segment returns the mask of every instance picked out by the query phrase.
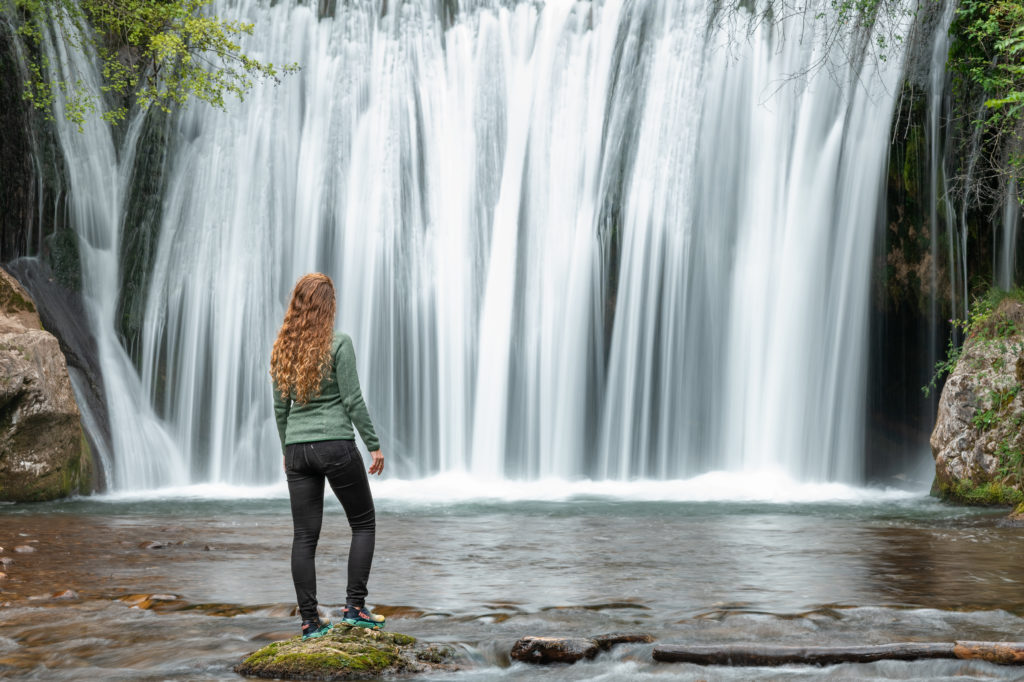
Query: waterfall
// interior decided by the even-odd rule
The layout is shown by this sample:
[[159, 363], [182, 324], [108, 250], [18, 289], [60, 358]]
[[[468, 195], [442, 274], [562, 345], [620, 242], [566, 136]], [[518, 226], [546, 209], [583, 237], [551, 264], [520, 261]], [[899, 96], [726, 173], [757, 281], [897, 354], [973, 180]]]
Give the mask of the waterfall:
[[[137, 115], [129, 124], [119, 151], [111, 127], [96, 117], [88, 117], [80, 128], [65, 117], [63, 96], [55, 97], [55, 124], [66, 164], [69, 186], [68, 219], [76, 231], [81, 265], [83, 299], [95, 339], [107, 395], [113, 453], [99, 451], [107, 487], [116, 489], [184, 483], [188, 476], [179, 458], [160, 456], [175, 448], [162, 422], [146, 399], [139, 377], [114, 328], [119, 288], [120, 236], [124, 227], [124, 202], [142, 117]], [[61, 25], [56, 23], [41, 37], [51, 79], [82, 83], [91, 92], [100, 93], [103, 82], [95, 56], [84, 54], [61, 31], [74, 29], [71, 21]], [[85, 428], [93, 424], [91, 413], [83, 410]]]
[[993, 269], [995, 276], [995, 284], [1004, 290], [1010, 290], [1015, 286], [1014, 276], [1016, 263], [1017, 237], [1020, 228], [1021, 216], [1021, 206], [1017, 197], [1018, 186], [1015, 180], [1010, 180], [1007, 184], [1003, 207], [1001, 236], [998, 244], [994, 244], [993, 252], [995, 261]]
[[395, 475], [413, 478], [435, 472], [465, 472], [480, 478], [679, 478], [713, 470], [773, 471], [801, 480], [857, 482], [861, 474], [870, 262], [904, 48], [898, 41], [881, 59], [869, 25], [830, 34], [835, 9], [824, 0], [784, 18], [770, 18], [762, 3], [725, 11], [698, 0], [624, 0], [473, 3], [447, 19], [431, 2], [338, 2], [333, 16], [318, 16], [318, 3], [221, 1], [216, 13], [256, 24], [244, 49], [274, 63], [298, 62], [303, 69], [277, 87], [260, 87], [226, 113], [194, 104], [173, 120], [167, 190], [136, 369], [113, 333], [121, 202], [138, 123], [134, 121], [118, 158], [109, 131], [93, 125], [79, 141], [62, 132], [66, 154], [97, 165], [71, 174], [87, 295], [100, 347], [116, 442], [112, 486], [123, 490], [195, 482], [264, 483], [279, 477], [280, 451], [271, 409], [268, 357], [292, 284], [304, 272], [320, 270], [334, 277], [339, 293], [338, 323], [354, 340], [364, 392]]

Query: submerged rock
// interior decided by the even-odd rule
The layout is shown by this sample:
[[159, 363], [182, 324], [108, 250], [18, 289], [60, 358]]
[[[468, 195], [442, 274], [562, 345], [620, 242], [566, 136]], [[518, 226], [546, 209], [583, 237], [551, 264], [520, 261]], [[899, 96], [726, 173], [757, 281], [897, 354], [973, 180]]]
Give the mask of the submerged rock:
[[233, 669], [243, 676], [276, 679], [311, 680], [338, 680], [367, 679], [398, 673], [406, 674], [436, 670], [456, 670], [454, 649], [442, 645], [418, 644], [415, 638], [404, 634], [354, 627], [339, 623], [325, 636], [304, 641], [298, 636], [286, 641], [272, 643], [251, 654]]
[[1024, 527], [1024, 503], [1021, 503], [1006, 517], [998, 521], [996, 526], [1005, 527], [1021, 528]]
[[946, 381], [940, 398], [936, 423], [930, 440], [936, 468], [935, 490], [940, 496], [964, 503], [983, 504], [1013, 504], [1023, 501], [1024, 465], [1024, 308], [1024, 302], [1006, 297], [972, 333], [965, 343], [955, 368]]
[[85, 442], [64, 356], [55, 337], [42, 329], [35, 307], [25, 290], [5, 271], [0, 270], [0, 500], [21, 501], [49, 500], [88, 490], [91, 484], [91, 456]]
[[608, 650], [613, 646], [619, 644], [646, 643], [651, 643], [655, 641], [654, 637], [645, 633], [617, 633], [612, 633], [595, 636], [591, 638], [595, 641], [602, 650]]
[[594, 639], [575, 637], [539, 637], [527, 636], [516, 641], [509, 656], [514, 660], [531, 663], [545, 664], [552, 663], [574, 663], [580, 660], [593, 658], [597, 655], [601, 648]]

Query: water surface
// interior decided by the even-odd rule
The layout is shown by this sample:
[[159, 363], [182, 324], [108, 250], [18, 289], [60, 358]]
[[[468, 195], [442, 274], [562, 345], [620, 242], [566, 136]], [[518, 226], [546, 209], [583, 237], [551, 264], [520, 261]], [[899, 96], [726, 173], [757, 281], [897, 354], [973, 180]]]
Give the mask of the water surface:
[[[820, 679], [1016, 679], [1018, 669], [966, 662], [884, 663], [826, 668], [730, 669], [652, 663], [649, 645], [620, 647], [588, 664], [545, 670], [509, 664], [506, 652], [521, 635], [589, 635], [622, 630], [649, 632], [661, 642], [820, 644], [859, 644], [895, 641], [1018, 640], [1024, 627], [1024, 541], [1019, 530], [998, 525], [1004, 511], [954, 508], [917, 493], [864, 493], [842, 499], [799, 502], [641, 500], [577, 491], [555, 499], [482, 499], [463, 492], [462, 501], [442, 504], [425, 491], [418, 497], [398, 493], [404, 483], [378, 489], [378, 546], [370, 587], [370, 602], [389, 615], [389, 628], [430, 640], [457, 643], [469, 669], [434, 679], [774, 679], [793, 676]], [[0, 556], [12, 558], [0, 587], [0, 676], [22, 679], [234, 679], [231, 667], [247, 652], [297, 630], [289, 575], [290, 521], [287, 504], [277, 488], [256, 499], [145, 496], [0, 506]], [[320, 597], [329, 615], [343, 606], [348, 530], [335, 502], [328, 507], [318, 560]], [[76, 599], [56, 600], [52, 595], [70, 588]], [[35, 553], [14, 553], [13, 546], [35, 546]]]

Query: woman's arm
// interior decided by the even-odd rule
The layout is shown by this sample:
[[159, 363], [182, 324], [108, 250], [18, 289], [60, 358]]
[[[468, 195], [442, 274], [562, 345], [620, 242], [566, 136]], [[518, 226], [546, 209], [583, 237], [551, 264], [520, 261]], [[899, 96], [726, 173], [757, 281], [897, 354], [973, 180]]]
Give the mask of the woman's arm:
[[[357, 373], [354, 349], [351, 340], [347, 335], [343, 335], [336, 358], [336, 374], [342, 401], [348, 414], [370, 452], [379, 454], [380, 444], [362, 394]], [[375, 464], [378, 458], [374, 456]]]
[[275, 383], [273, 387], [274, 397], [274, 411], [281, 444], [282, 452], [283, 453], [285, 446], [287, 423], [291, 405], [291, 399], [283, 399]]

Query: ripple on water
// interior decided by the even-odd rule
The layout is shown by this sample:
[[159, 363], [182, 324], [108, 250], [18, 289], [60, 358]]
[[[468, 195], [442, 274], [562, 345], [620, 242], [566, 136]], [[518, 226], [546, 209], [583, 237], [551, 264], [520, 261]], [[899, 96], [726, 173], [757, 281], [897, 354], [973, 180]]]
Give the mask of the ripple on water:
[[20, 646], [18, 642], [12, 638], [8, 637], [0, 636], [0, 653], [5, 653], [16, 650]]
[[[1007, 640], [1024, 632], [1023, 536], [1017, 530], [996, 527], [997, 513], [944, 507], [926, 499], [803, 505], [574, 499], [567, 501], [478, 502], [446, 507], [379, 504], [377, 550], [371, 584], [371, 604], [389, 618], [389, 628], [431, 641], [462, 643], [476, 669], [449, 678], [462, 680], [601, 679], [779, 679], [778, 669], [713, 670], [652, 663], [649, 645], [618, 647], [579, 667], [547, 670], [508, 664], [508, 649], [522, 634], [591, 636], [616, 631], [649, 632], [661, 642], [833, 644], [897, 641]], [[4, 582], [2, 599], [15, 605], [0, 611], [0, 676], [51, 679], [235, 679], [230, 666], [268, 639], [291, 635], [297, 626], [289, 568], [291, 525], [287, 504], [209, 500], [153, 504], [84, 502], [16, 508], [13, 524], [0, 523], [0, 546], [13, 545], [22, 532], [40, 540], [38, 552], [18, 556]], [[965, 661], [786, 670], [784, 677], [811, 679], [1005, 679], [1018, 671]], [[344, 599], [348, 528], [336, 507], [327, 514], [318, 557], [319, 592], [326, 615], [336, 615]], [[82, 599], [62, 602], [27, 597], [73, 588]], [[160, 551], [139, 548], [147, 540], [162, 543]]]

